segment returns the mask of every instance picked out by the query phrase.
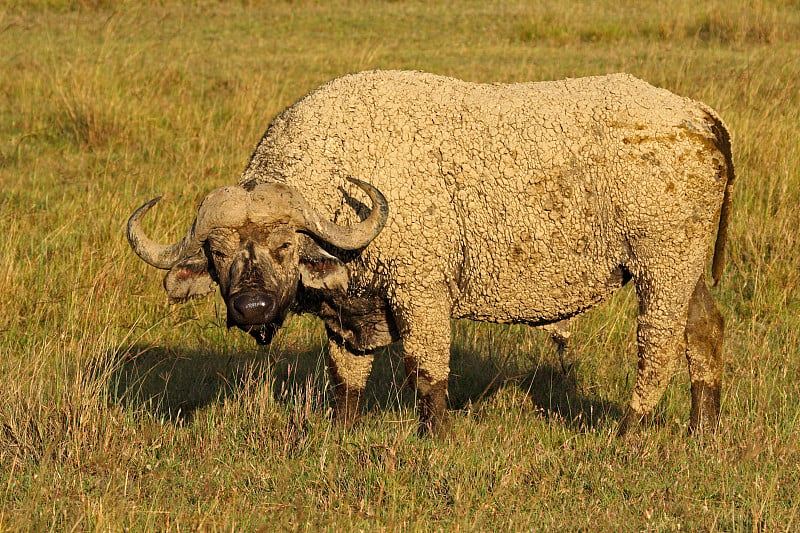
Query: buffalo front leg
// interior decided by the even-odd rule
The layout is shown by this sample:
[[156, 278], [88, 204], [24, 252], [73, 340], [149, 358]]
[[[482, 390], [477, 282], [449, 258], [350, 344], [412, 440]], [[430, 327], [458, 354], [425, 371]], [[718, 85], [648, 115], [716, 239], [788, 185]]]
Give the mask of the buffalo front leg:
[[406, 308], [402, 315], [403, 356], [406, 370], [410, 384], [416, 388], [419, 421], [418, 432], [421, 436], [429, 433], [438, 436], [446, 434], [447, 404], [447, 395], [451, 334], [449, 305], [446, 300], [436, 300], [425, 302], [417, 300], [410, 309]]
[[361, 406], [361, 400], [366, 383], [370, 373], [373, 361], [373, 355], [355, 355], [332, 340], [328, 342], [327, 362], [333, 395], [333, 417], [334, 421], [348, 427], [352, 426], [360, 418]]
[[713, 430], [717, 427], [720, 409], [720, 392], [724, 359], [723, 350], [724, 322], [708, 290], [703, 276], [701, 275], [690, 301], [685, 335], [686, 341], [686, 356], [688, 361], [691, 383], [691, 409], [689, 431]]
[[437, 380], [433, 378], [430, 372], [420, 366], [418, 361], [414, 357], [404, 356], [404, 361], [409, 383], [415, 388], [417, 395], [417, 406], [419, 421], [418, 432], [420, 436], [431, 434], [438, 436], [446, 433], [447, 411], [447, 378]]

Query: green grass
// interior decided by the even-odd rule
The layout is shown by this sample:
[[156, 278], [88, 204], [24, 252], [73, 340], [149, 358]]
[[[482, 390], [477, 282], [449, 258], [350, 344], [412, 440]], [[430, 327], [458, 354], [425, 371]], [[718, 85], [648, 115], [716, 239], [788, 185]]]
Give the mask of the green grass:
[[[0, 441], [0, 530], [330, 530], [792, 531], [800, 529], [800, 176], [800, 9], [790, 0], [716, 2], [428, 2], [162, 2], [152, 6], [133, 2], [34, 0], [0, 3]], [[269, 348], [256, 348], [242, 332], [226, 331], [219, 297], [169, 307], [157, 272], [136, 259], [124, 240], [123, 227], [133, 209], [158, 193], [167, 196], [146, 225], [152, 234], [176, 240], [190, 222], [197, 200], [214, 187], [235, 182], [270, 118], [311, 89], [336, 75], [367, 68], [415, 68], [482, 82], [535, 80], [626, 71], [717, 108], [731, 127], [738, 173], [726, 275], [714, 294], [728, 323], [721, 427], [716, 437], [686, 437], [689, 403], [686, 370], [677, 372], [652, 425], [623, 440], [613, 436], [635, 379], [635, 296], [629, 289], [575, 322], [572, 347], [562, 359], [538, 329], [455, 322], [450, 400], [454, 413], [451, 437], [441, 442], [416, 438], [412, 391], [405, 390], [397, 346], [378, 356], [363, 424], [350, 432], [330, 426], [321, 328], [311, 317], [295, 317]]]

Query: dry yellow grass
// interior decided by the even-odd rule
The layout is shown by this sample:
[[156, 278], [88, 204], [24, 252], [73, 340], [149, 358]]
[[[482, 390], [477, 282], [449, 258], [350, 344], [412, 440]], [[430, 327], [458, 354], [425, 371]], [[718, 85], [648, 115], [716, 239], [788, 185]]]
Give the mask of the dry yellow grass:
[[[132, 2], [30, 1], [0, 4], [0, 484], [0, 530], [237, 530], [246, 529], [649, 530], [792, 531], [800, 527], [800, 332], [800, 148], [800, 10], [790, 1], [678, 2], [345, 2]], [[738, 177], [726, 275], [715, 293], [728, 323], [722, 429], [714, 439], [686, 438], [688, 377], [677, 374], [660, 408], [657, 424], [623, 441], [611, 436], [630, 392], [635, 366], [635, 296], [629, 290], [576, 322], [573, 348], [562, 362], [540, 331], [456, 322], [450, 402], [457, 411], [450, 441], [435, 442], [416, 439], [411, 404], [394, 347], [378, 359], [365, 425], [349, 433], [329, 426], [320, 324], [309, 318], [295, 318], [268, 349], [258, 349], [242, 334], [224, 329], [224, 311], [214, 298], [170, 308], [161, 290], [159, 275], [137, 260], [124, 242], [123, 225], [132, 209], [158, 193], [168, 196], [146, 227], [155, 234], [174, 239], [185, 229], [197, 198], [214, 187], [234, 182], [271, 117], [310, 89], [342, 73], [373, 67], [422, 69], [476, 81], [520, 81], [627, 71], [670, 90], [708, 102], [723, 114], [733, 133]]]

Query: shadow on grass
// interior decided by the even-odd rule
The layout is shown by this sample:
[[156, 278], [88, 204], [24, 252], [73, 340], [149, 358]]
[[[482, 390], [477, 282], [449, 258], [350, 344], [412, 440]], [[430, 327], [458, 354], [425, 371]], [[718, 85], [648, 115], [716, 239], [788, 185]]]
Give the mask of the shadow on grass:
[[548, 417], [562, 420], [570, 427], [575, 430], [582, 431], [594, 429], [605, 420], [611, 419], [617, 421], [623, 417], [623, 411], [617, 403], [595, 398], [582, 393], [576, 382], [574, 369], [566, 372], [559, 366], [548, 364], [536, 368], [533, 373], [517, 384], [531, 399], [535, 406], [543, 410]]
[[527, 362], [511, 361], [500, 362], [495, 359], [470, 350], [455, 351], [451, 361], [452, 373], [449, 385], [451, 409], [466, 409], [489, 401], [511, 388], [528, 396], [534, 410], [577, 431], [590, 431], [609, 419], [616, 421], [622, 418], [623, 411], [617, 403], [604, 400], [590, 394], [585, 393], [579, 382], [579, 364], [575, 361], [567, 365], [555, 349], [541, 348], [527, 358]]
[[[205, 349], [183, 350], [173, 348], [133, 346], [123, 353], [111, 355], [115, 362], [108, 388], [110, 399], [132, 410], [141, 409], [179, 424], [189, 423], [196, 411], [212, 403], [250, 390], [254, 383], [268, 382], [275, 402], [286, 402], [297, 395], [310, 391], [324, 404], [328, 401], [327, 374], [320, 345], [300, 350], [263, 349], [249, 350], [243, 354]], [[568, 368], [544, 354], [534, 354], [538, 362], [526, 366], [514, 361], [502, 363], [475, 350], [453, 349], [449, 387], [450, 409], [463, 410], [491, 401], [494, 396], [512, 386], [528, 395], [537, 411], [578, 431], [593, 429], [605, 419], [619, 420], [623, 413], [618, 405], [586, 395], [577, 383], [575, 364]], [[401, 346], [393, 346], [376, 353], [373, 371], [365, 395], [365, 411], [380, 412], [414, 408], [414, 391], [405, 386], [405, 374], [400, 356]]]
[[315, 393], [323, 395], [326, 384], [325, 368], [320, 356], [320, 348], [290, 354], [271, 353], [267, 350], [248, 350], [244, 353], [218, 351], [206, 349], [184, 350], [168, 347], [134, 346], [124, 352], [112, 354], [113, 366], [108, 385], [108, 393], [111, 400], [133, 410], [142, 410], [180, 424], [189, 423], [198, 409], [252, 389], [253, 384], [271, 382], [273, 396], [278, 401], [285, 400], [310, 383]]

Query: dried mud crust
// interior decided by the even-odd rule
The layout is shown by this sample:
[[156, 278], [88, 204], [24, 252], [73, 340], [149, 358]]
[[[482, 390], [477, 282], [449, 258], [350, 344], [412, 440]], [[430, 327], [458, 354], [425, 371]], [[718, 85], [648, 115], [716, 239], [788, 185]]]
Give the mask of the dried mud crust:
[[[636, 418], [650, 412], [661, 396], [686, 340], [684, 330], [696, 284], [703, 281], [707, 258], [720, 228], [714, 259], [715, 278], [720, 275], [733, 172], [729, 133], [717, 114], [706, 105], [650, 85], [627, 74], [519, 84], [477, 84], [420, 72], [372, 71], [348, 75], [325, 84], [279, 115], [267, 130], [239, 181], [247, 189], [259, 183], [281, 182], [297, 189], [315, 210], [339, 224], [357, 223], [369, 214], [370, 201], [346, 179], [352, 175], [377, 187], [389, 201], [389, 218], [380, 235], [361, 252], [344, 257], [349, 273], [349, 295], [380, 296], [391, 326], [404, 341], [406, 354], [434, 383], [447, 383], [451, 318], [542, 325], [569, 318], [599, 304], [631, 278], [640, 300], [638, 377], [630, 407]], [[722, 328], [703, 318], [713, 339], [689, 355], [696, 390], [718, 387], [718, 381], [706, 379], [721, 368], [721, 356], [711, 355], [721, 344]], [[718, 401], [703, 392], [691, 424], [704, 424], [718, 416]], [[363, 361], [357, 363], [359, 380], [367, 370]]]

